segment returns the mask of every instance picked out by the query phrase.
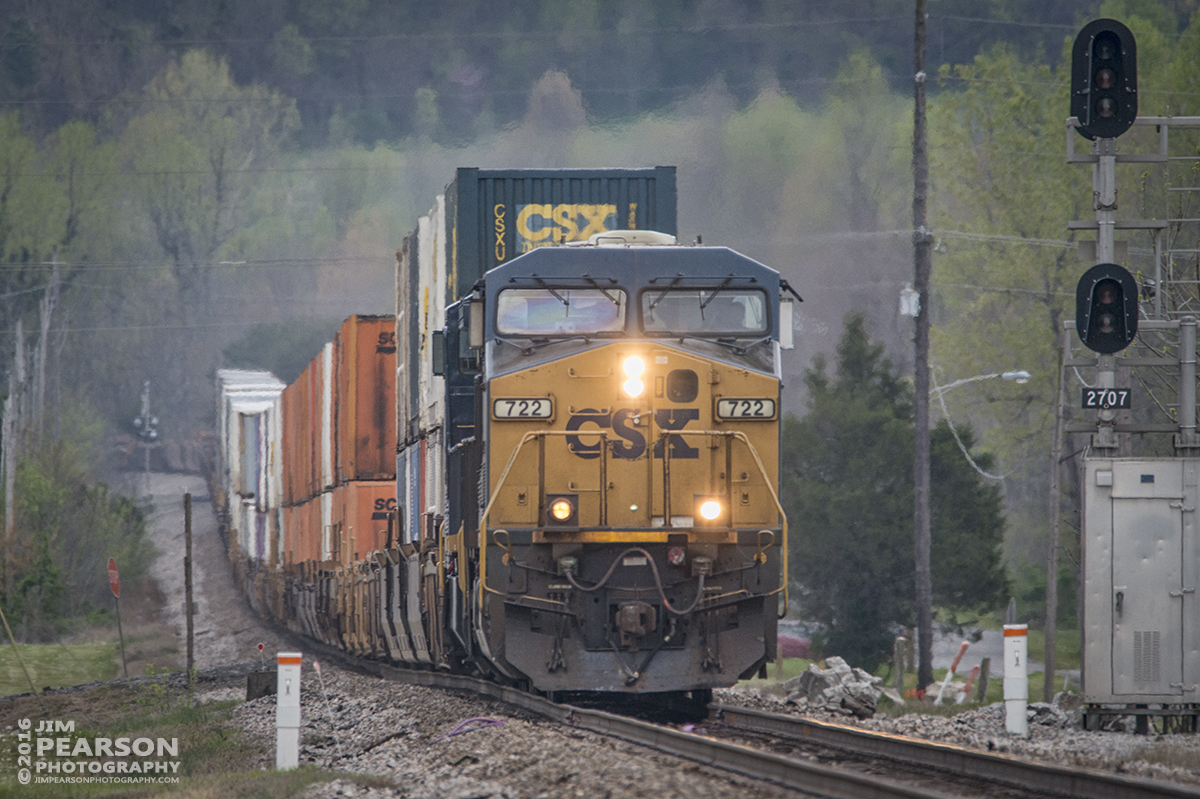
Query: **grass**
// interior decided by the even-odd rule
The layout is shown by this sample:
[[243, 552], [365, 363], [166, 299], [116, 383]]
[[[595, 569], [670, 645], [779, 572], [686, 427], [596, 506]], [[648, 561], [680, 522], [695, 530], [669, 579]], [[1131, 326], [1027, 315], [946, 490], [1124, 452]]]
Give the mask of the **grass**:
[[35, 728], [41, 718], [75, 722], [75, 732], [55, 734], [75, 738], [178, 738], [179, 783], [167, 785], [130, 785], [95, 783], [18, 785], [10, 776], [16, 773], [14, 731], [6, 732], [0, 750], [0, 799], [12, 796], [52, 799], [63, 797], [103, 797], [107, 799], [141, 799], [145, 797], [181, 797], [185, 799], [290, 799], [302, 793], [310, 785], [342, 778], [370, 787], [397, 787], [388, 779], [374, 776], [345, 774], [310, 767], [284, 772], [262, 769], [260, 762], [273, 760], [273, 747], [247, 739], [229, 720], [237, 701], [216, 702], [194, 707], [183, 689], [171, 687], [163, 674], [161, 679], [128, 687], [119, 682], [78, 693], [41, 696], [47, 707], [43, 712], [35, 697], [23, 697], [0, 704], [0, 729], [15, 727], [19, 719], [29, 718]]
[[[119, 645], [115, 643], [83, 643], [79, 644], [19, 644], [20, 654], [29, 670], [35, 689], [39, 691], [47, 687], [55, 688], [113, 679], [118, 675], [118, 665], [120, 658]], [[30, 692], [29, 682], [11, 644], [0, 646], [0, 697]]]

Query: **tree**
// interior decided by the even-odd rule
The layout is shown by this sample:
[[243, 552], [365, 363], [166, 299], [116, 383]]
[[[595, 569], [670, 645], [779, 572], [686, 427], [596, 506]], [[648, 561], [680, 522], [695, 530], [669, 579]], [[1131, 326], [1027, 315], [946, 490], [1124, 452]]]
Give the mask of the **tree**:
[[147, 92], [155, 109], [131, 121], [124, 135], [128, 163], [144, 179], [138, 196], [150, 227], [179, 284], [182, 316], [188, 320], [194, 303], [208, 300], [210, 262], [219, 256], [236, 231], [255, 222], [249, 212], [262, 209], [251, 201], [267, 166], [298, 124], [294, 102], [261, 86], [239, 87], [231, 78], [227, 64], [200, 50], [187, 52], [177, 64], [172, 64], [156, 79]]
[[[849, 314], [837, 350], [837, 376], [830, 378], [824, 356], [818, 356], [806, 374], [810, 411], [803, 419], [785, 419], [782, 492], [794, 532], [791, 553], [794, 574], [803, 587], [800, 601], [808, 617], [824, 625], [821, 643], [826, 650], [872, 671], [890, 652], [894, 625], [911, 625], [913, 614], [912, 504], [913, 500], [912, 458], [913, 434], [911, 388], [897, 374], [881, 343], [869, 341], [863, 314]], [[968, 608], [999, 600], [1006, 588], [999, 548], [1004, 527], [998, 488], [985, 484], [963, 456], [944, 422], [932, 433], [932, 471], [936, 490], [931, 504], [935, 603], [953, 608]], [[971, 434], [960, 432], [965, 446], [971, 445]], [[991, 463], [986, 456], [976, 456], [976, 463]]]

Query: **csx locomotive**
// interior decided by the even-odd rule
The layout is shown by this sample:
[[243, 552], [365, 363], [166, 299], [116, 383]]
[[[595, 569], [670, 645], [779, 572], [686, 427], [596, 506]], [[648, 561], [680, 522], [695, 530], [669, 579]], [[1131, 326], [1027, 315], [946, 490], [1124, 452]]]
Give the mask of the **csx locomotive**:
[[[297, 630], [356, 653], [416, 666], [480, 673], [542, 692], [591, 691], [634, 693], [684, 692], [696, 699], [762, 670], [776, 655], [776, 620], [787, 604], [787, 523], [778, 498], [781, 350], [791, 346], [791, 296], [777, 272], [728, 248], [678, 245], [670, 235], [638, 230], [598, 232], [584, 242], [535, 248], [486, 272], [469, 293], [430, 318], [442, 324], [415, 342], [405, 314], [431, 313], [418, 302], [400, 305], [391, 346], [377, 346], [398, 374], [393, 440], [400, 449], [393, 484], [348, 462], [376, 433], [368, 421], [379, 412], [359, 412], [353, 434], [338, 432], [355, 415], [341, 406], [380, 401], [363, 366], [347, 368], [348, 326], [318, 359], [303, 391], [290, 386], [264, 411], [262, 377], [222, 371], [222, 433], [231, 542], [238, 571], [256, 605]], [[288, 470], [318, 476], [308, 492], [286, 487]], [[313, 443], [299, 466], [287, 449], [306, 446], [302, 427], [329, 444]], [[247, 470], [262, 473], [249, 499]], [[238, 406], [242, 382], [253, 400]], [[272, 443], [272, 414], [283, 422]], [[379, 460], [358, 453], [356, 464]]]

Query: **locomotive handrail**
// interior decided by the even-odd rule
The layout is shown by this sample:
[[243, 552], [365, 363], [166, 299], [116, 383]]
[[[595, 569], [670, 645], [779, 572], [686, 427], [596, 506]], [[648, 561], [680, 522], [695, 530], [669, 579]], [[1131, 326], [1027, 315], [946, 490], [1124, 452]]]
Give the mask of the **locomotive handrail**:
[[[662, 431], [660, 437], [664, 439], [664, 468], [668, 468], [665, 463], [669, 460], [669, 437], [676, 435], [704, 435], [730, 437], [740, 440], [746, 445], [770, 493], [781, 520], [781, 587], [766, 595], [770, 596], [782, 592], [784, 600], [784, 612], [778, 618], [783, 618], [787, 612], [789, 595], [788, 590], [788, 528], [787, 517], [761, 458], [756, 449], [744, 432], [738, 431], [689, 430]], [[727, 467], [726, 486], [731, 485], [732, 475]], [[664, 520], [669, 523], [669, 518]]]
[[[486, 549], [487, 545], [487, 520], [503, 486], [520, 452], [529, 441], [535, 439], [544, 440], [545, 436], [552, 435], [559, 436], [578, 435], [574, 431], [543, 430], [543, 431], [527, 431], [514, 449], [496, 485], [480, 518], [479, 538], [480, 542], [480, 582], [482, 590], [479, 595], [480, 606], [482, 610], [485, 592], [503, 596], [502, 592], [496, 590], [488, 586], [486, 577], [487, 567]], [[602, 476], [604, 473], [603, 464], [607, 456], [607, 437], [600, 433], [602, 440], [601, 448]], [[603, 482], [600, 488], [602, 496], [601, 503], [602, 509], [607, 502], [607, 486]], [[539, 490], [544, 494], [544, 486], [539, 486]], [[539, 496], [539, 508], [544, 500]], [[539, 458], [540, 462], [544, 462], [544, 458]]]
[[[741, 431], [677, 430], [664, 432], [663, 436], [680, 435], [707, 435], [738, 439], [746, 445], [769, 491], [781, 520], [781, 586], [766, 596], [773, 596], [782, 592], [784, 601], [783, 617], [787, 613], [789, 597], [788, 584], [788, 526], [787, 517], [759, 454], [745, 433]], [[513, 451], [480, 518], [480, 606], [482, 610], [485, 593], [492, 593], [502, 597], [503, 593], [487, 585], [487, 522], [496, 500], [513, 467], [520, 452], [529, 441], [547, 436], [559, 436], [578, 435], [576, 431], [543, 430], [526, 432]], [[601, 464], [606, 460], [607, 438], [601, 433]], [[669, 439], [664, 439], [664, 462], [669, 459]], [[602, 509], [606, 501], [606, 484], [601, 484]], [[726, 483], [731, 482], [731, 472], [727, 470]], [[669, 522], [669, 516], [664, 521]]]

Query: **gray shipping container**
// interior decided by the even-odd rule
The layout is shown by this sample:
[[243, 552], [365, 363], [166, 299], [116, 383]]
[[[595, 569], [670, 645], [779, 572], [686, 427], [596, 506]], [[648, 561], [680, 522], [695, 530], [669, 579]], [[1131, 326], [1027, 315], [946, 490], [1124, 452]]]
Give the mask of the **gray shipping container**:
[[483, 170], [476, 168], [460, 168], [445, 194], [447, 227], [446, 234], [448, 269], [445, 300], [446, 306], [469, 293], [476, 282], [489, 270], [537, 246], [585, 240], [593, 233], [617, 229], [646, 229], [677, 235], [675, 166], [638, 169]]

